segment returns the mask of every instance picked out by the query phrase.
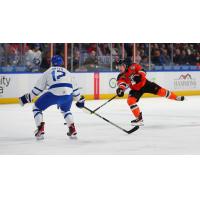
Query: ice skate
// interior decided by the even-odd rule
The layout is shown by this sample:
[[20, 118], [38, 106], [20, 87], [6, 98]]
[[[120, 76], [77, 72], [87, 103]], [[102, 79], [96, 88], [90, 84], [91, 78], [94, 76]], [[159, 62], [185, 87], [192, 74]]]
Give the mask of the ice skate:
[[43, 140], [44, 138], [44, 133], [45, 135], [44, 128], [44, 124], [46, 123], [42, 122], [41, 123], [39, 127], [38, 125], [38, 128], [35, 132], [35, 136], [37, 140]]
[[72, 139], [77, 139], [76, 134], [77, 136], [77, 134], [74, 123], [70, 125], [69, 130], [67, 133], [68, 136]]
[[177, 96], [176, 100], [179, 101], [184, 101], [185, 99], [185, 97], [183, 96]]
[[137, 117], [139, 118], [135, 118], [137, 119], [131, 121], [131, 125], [134, 126], [143, 126], [144, 125], [142, 115], [142, 113], [139, 113], [141, 114]]

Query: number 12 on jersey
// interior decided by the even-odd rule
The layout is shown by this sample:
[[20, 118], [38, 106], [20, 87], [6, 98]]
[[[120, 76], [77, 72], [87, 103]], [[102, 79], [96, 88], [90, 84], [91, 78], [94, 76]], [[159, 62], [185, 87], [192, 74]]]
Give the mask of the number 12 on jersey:
[[51, 74], [52, 74], [53, 81], [55, 81], [59, 79], [64, 76], [65, 76], [66, 73], [60, 70], [53, 70]]

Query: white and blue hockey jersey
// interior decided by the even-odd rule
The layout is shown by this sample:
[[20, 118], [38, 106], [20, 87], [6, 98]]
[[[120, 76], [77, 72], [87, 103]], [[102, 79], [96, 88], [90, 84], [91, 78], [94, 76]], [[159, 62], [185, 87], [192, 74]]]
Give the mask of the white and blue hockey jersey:
[[31, 99], [32, 99], [36, 96], [37, 96], [41, 93], [46, 89], [53, 94], [57, 96], [70, 95], [72, 94], [75, 100], [78, 101], [80, 98], [80, 92], [78, 88], [77, 84], [75, 80], [72, 76], [70, 72], [66, 69], [62, 67], [53, 67], [55, 66], [51, 67], [46, 71], [43, 74], [38, 80], [31, 92]]

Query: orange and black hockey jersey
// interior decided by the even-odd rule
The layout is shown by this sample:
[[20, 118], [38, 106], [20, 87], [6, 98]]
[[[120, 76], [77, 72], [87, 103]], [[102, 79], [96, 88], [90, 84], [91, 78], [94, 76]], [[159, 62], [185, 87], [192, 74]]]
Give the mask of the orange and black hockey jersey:
[[[146, 81], [146, 74], [144, 70], [143, 70], [141, 65], [134, 63], [132, 65], [128, 67], [128, 68], [125, 72], [118, 75], [117, 82], [118, 87], [123, 89], [124, 90], [128, 87], [130, 87], [131, 90], [139, 90], [145, 85]], [[136, 84], [134, 80], [133, 82], [133, 76], [136, 75], [137, 75], [141, 77], [141, 81], [137, 83]]]

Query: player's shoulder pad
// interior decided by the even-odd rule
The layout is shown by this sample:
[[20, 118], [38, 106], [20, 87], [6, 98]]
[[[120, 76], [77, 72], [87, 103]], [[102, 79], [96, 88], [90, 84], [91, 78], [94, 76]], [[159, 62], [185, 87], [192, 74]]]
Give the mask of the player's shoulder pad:
[[136, 71], [141, 69], [143, 67], [137, 63], [132, 63], [129, 67], [130, 70], [136, 70]]
[[142, 72], [147, 73], [145, 69], [142, 68], [140, 71], [144, 71]]

